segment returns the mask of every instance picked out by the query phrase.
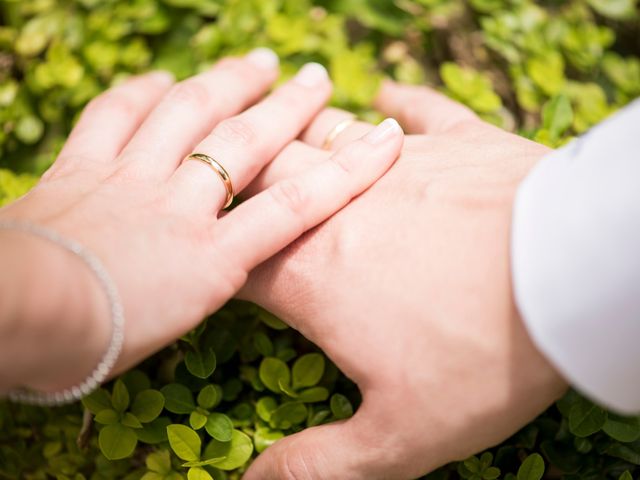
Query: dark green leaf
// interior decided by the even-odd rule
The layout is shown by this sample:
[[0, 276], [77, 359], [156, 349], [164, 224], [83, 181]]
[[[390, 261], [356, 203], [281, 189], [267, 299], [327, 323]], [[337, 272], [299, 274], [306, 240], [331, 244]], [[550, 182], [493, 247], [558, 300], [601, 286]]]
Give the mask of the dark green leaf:
[[202, 352], [189, 351], [185, 356], [185, 364], [189, 372], [198, 378], [205, 379], [212, 375], [216, 367], [216, 356], [212, 348]]
[[121, 413], [125, 412], [129, 405], [130, 400], [129, 395], [127, 388], [122, 380], [116, 380], [113, 389], [111, 402], [112, 400], [113, 407], [117, 412]]
[[353, 414], [353, 408], [351, 404], [348, 399], [344, 396], [340, 394], [335, 394], [331, 397], [330, 404], [331, 410], [336, 419], [345, 419], [351, 417]]
[[165, 399], [162, 393], [156, 390], [150, 389], [142, 391], [136, 395], [131, 407], [131, 413], [137, 417], [140, 422], [145, 423], [151, 422], [157, 418], [163, 410], [165, 402]]
[[168, 384], [161, 389], [161, 392], [164, 397], [166, 410], [178, 414], [188, 414], [196, 408], [193, 398], [193, 395], [189, 389], [183, 385], [174, 383], [175, 384]]
[[535, 453], [530, 455], [524, 460], [517, 473], [517, 480], [541, 480], [544, 474], [545, 468], [545, 464], [543, 458], [539, 454]]
[[323, 355], [316, 353], [311, 353], [299, 357], [294, 364], [292, 370], [293, 388], [296, 389], [315, 386], [320, 380], [324, 372], [325, 362]]
[[569, 426], [572, 433], [579, 437], [586, 437], [598, 432], [604, 425], [607, 419], [607, 415], [606, 411], [590, 402], [585, 399], [581, 399], [571, 407], [569, 418]]
[[82, 399], [82, 403], [89, 411], [95, 415], [101, 411], [107, 409], [111, 409], [112, 407], [111, 399], [109, 393], [104, 388], [99, 388], [90, 394], [86, 396]]

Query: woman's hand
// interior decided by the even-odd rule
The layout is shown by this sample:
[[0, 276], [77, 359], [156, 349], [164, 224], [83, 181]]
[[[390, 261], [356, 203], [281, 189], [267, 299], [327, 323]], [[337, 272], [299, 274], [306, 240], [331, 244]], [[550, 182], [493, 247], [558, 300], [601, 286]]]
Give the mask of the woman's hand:
[[[484, 123], [466, 108], [426, 88], [406, 87], [387, 82], [380, 95], [377, 108], [398, 118], [413, 135], [407, 137], [401, 158], [380, 181], [328, 221], [253, 272], [241, 296], [266, 306], [319, 346], [360, 388], [364, 401], [354, 417], [346, 422], [313, 428], [279, 441], [258, 458], [244, 479], [412, 479], [450, 461], [461, 459], [503, 440], [541, 412], [564, 391], [565, 384], [533, 346], [519, 318], [512, 298], [509, 255], [512, 200], [522, 178], [549, 149]], [[325, 160], [330, 153], [320, 154], [315, 149], [348, 113], [328, 109], [315, 120], [304, 136], [306, 143], [291, 144], [250, 187], [258, 190]], [[339, 146], [373, 128], [360, 122], [347, 129], [333, 144]]]
[[[114, 279], [124, 303], [126, 322], [124, 349], [116, 370], [125, 370], [195, 327], [203, 317], [219, 308], [243, 286], [249, 271], [307, 230], [337, 211], [384, 173], [399, 154], [404, 136], [394, 121], [384, 122], [373, 134], [351, 144], [304, 173], [276, 184], [225, 215], [219, 215], [227, 194], [222, 181], [204, 162], [182, 160], [193, 151], [214, 157], [229, 173], [236, 193], [240, 193], [273, 158], [304, 129], [325, 104], [332, 91], [325, 69], [315, 64], [306, 65], [296, 77], [244, 112], [267, 92], [278, 77], [277, 57], [270, 51], [258, 50], [243, 58], [226, 58], [208, 71], [177, 84], [165, 73], [154, 73], [132, 79], [98, 97], [86, 109], [54, 165], [30, 194], [0, 212], [0, 220], [14, 219], [36, 223], [77, 241], [98, 256]], [[10, 318], [0, 318], [0, 331], [7, 332], [0, 349], [0, 364], [8, 367], [0, 373], [0, 389], [20, 385], [43, 390], [60, 390], [80, 382], [95, 367], [107, 346], [111, 329], [104, 295], [84, 264], [60, 248], [23, 233], [1, 232], [3, 258], [14, 270], [4, 270], [0, 291], [16, 293], [22, 301], [14, 301], [13, 324], [1, 325]]]

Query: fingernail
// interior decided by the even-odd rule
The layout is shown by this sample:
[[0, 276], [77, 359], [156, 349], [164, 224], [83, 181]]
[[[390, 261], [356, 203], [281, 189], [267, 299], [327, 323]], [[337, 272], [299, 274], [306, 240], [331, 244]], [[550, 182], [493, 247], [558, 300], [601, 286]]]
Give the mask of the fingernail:
[[260, 68], [272, 70], [278, 67], [279, 63], [279, 58], [276, 53], [272, 50], [267, 48], [257, 48], [246, 55], [246, 60], [256, 66]]
[[373, 145], [378, 145], [403, 132], [402, 129], [396, 120], [392, 118], [387, 118], [374, 129], [363, 137], [363, 141]]
[[309, 63], [304, 65], [295, 77], [294, 81], [299, 84], [306, 87], [315, 87], [327, 81], [329, 77], [325, 67], [317, 63]]
[[147, 78], [151, 79], [158, 82], [158, 83], [171, 84], [175, 82], [175, 76], [171, 72], [163, 70], [159, 70], [155, 71], [147, 73]]

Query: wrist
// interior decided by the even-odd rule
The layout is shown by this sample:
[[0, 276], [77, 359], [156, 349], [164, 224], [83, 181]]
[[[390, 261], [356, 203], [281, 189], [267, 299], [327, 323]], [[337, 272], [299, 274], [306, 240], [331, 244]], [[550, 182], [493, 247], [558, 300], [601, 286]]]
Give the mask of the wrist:
[[0, 266], [0, 293], [2, 300], [0, 311], [0, 327], [2, 347], [0, 351], [0, 365], [11, 365], [11, 371], [0, 372], [0, 389], [12, 389], [21, 386], [44, 392], [59, 391], [79, 383], [91, 373], [106, 350], [111, 333], [108, 303], [95, 276], [80, 259], [56, 245], [31, 234], [17, 231], [1, 231], [0, 236]]

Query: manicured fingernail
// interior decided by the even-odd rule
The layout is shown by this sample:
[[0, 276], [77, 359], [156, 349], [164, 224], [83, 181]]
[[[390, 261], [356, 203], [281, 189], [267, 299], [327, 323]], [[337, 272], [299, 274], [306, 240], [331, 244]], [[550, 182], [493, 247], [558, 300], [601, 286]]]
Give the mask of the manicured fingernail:
[[373, 145], [378, 145], [403, 132], [402, 129], [396, 120], [392, 118], [387, 118], [374, 129], [363, 137], [363, 141]]
[[163, 70], [159, 70], [155, 71], [147, 73], [147, 78], [151, 79], [158, 82], [158, 83], [171, 84], [175, 82], [175, 76], [171, 72]]
[[295, 77], [294, 81], [299, 84], [306, 87], [315, 87], [327, 81], [329, 77], [325, 67], [317, 63], [309, 63], [304, 65]]
[[276, 53], [272, 50], [267, 48], [257, 48], [246, 55], [246, 60], [256, 66], [260, 68], [272, 70], [278, 67], [279, 63], [279, 58]]

